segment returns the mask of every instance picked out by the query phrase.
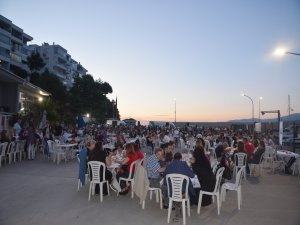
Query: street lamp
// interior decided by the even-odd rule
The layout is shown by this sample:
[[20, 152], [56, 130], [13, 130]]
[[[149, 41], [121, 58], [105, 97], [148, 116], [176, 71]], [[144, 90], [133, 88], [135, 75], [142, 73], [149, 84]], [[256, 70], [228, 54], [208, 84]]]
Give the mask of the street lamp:
[[175, 124], [177, 121], [177, 117], [176, 119], [177, 115], [177, 102], [176, 98], [174, 98], [175, 110]]
[[300, 53], [290, 52], [286, 50], [288, 49], [282, 48], [278, 48], [274, 51], [274, 55], [279, 56], [285, 56], [283, 55], [288, 54], [300, 56]]
[[261, 101], [263, 98], [264, 97], [259, 97], [259, 114], [258, 112], [259, 117], [259, 121], [261, 121], [260, 116], [261, 105]]
[[89, 113], [87, 113], [86, 116], [88, 119], [90, 117]]
[[254, 104], [253, 99], [249, 96], [243, 93], [242, 92], [241, 96], [245, 97], [249, 99], [250, 99], [250, 100], [252, 104], [252, 120], [254, 124]]

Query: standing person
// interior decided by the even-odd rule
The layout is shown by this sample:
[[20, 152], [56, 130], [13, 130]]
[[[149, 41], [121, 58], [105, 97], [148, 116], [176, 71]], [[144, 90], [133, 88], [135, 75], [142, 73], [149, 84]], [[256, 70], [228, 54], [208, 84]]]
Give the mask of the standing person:
[[[197, 139], [195, 149], [193, 153], [192, 163], [192, 167], [193, 171], [197, 176], [201, 187], [201, 190], [209, 192], [212, 192], [214, 189], [216, 181], [216, 178], [212, 171], [212, 169], [209, 161], [205, 154], [203, 144], [205, 145], [204, 140], [202, 139]], [[203, 195], [201, 206], [207, 206], [211, 204], [212, 200], [212, 196], [207, 195]], [[200, 188], [199, 189], [195, 189], [196, 194], [196, 198], [192, 198], [191, 201], [193, 203], [198, 204], [198, 200], [199, 196]]]
[[45, 155], [49, 156], [49, 147], [47, 141], [49, 140], [53, 140], [52, 133], [52, 127], [51, 129], [49, 121], [46, 121], [46, 126], [42, 131], [43, 135], [44, 153]]
[[61, 138], [59, 137], [62, 136], [63, 132], [63, 129], [59, 122], [56, 122], [55, 126], [54, 127], [54, 135], [56, 139], [57, 139]]
[[[138, 157], [134, 149], [134, 147], [131, 143], [127, 143], [125, 148], [126, 150], [126, 155], [125, 159], [121, 161], [117, 160], [115, 161], [122, 165], [122, 169], [119, 170], [116, 176], [117, 180], [119, 181], [121, 177], [126, 178], [130, 177], [129, 176], [131, 164], [135, 161], [138, 160]], [[129, 187], [126, 187], [126, 182], [122, 181], [120, 184], [122, 191], [118, 194], [122, 195], [126, 195], [129, 191]], [[133, 176], [135, 169], [136, 168], [133, 168], [132, 175]]]
[[17, 121], [14, 123], [13, 128], [13, 135], [16, 137], [18, 137], [21, 131], [20, 121], [18, 118]]
[[[98, 161], [104, 163], [106, 166], [107, 164], [107, 157], [105, 151], [103, 150], [103, 146], [101, 142], [97, 142], [94, 148], [89, 147], [88, 161]], [[105, 180], [109, 181], [110, 184], [112, 180], [112, 174], [106, 167], [105, 174]], [[95, 194], [98, 195], [100, 190], [99, 184], [96, 184], [95, 190]], [[103, 194], [106, 195], [108, 194], [107, 186], [105, 184], [103, 187]], [[103, 181], [103, 172], [101, 167], [100, 174], [100, 181]]]

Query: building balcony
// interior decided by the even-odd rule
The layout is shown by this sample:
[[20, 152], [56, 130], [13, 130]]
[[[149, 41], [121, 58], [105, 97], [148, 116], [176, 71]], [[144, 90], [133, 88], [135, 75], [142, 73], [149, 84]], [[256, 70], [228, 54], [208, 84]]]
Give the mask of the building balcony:
[[2, 43], [0, 39], [0, 47], [1, 47], [10, 51], [11, 47], [11, 46], [3, 42]]
[[11, 39], [18, 43], [19, 44], [23, 45], [23, 40], [18, 37], [11, 35]]
[[12, 33], [2, 28], [0, 28], [0, 33], [2, 33], [6, 35], [7, 36], [11, 37], [12, 35], [10, 34]]

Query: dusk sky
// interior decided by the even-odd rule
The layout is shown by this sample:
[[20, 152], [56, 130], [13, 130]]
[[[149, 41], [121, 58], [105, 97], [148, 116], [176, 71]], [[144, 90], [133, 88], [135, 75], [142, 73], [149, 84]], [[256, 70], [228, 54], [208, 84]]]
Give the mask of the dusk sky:
[[225, 121], [230, 119], [251, 118], [251, 105], [249, 99], [240, 96], [243, 91], [255, 100], [255, 116], [258, 117], [258, 98], [262, 95], [261, 108], [265, 110], [281, 110], [282, 115], [288, 115], [288, 94], [291, 94], [291, 106], [295, 112], [300, 112], [300, 56], [286, 55], [280, 58], [273, 55], [274, 50], [279, 46], [284, 47], [293, 52], [300, 52], [300, 0], [294, 0], [211, 1], [167, 0], [135, 0], [103, 1], [89, 0], [85, 1], [63, 0], [58, 1], [18, 0], [0, 0], [0, 13], [33, 37], [31, 44], [56, 43], [64, 47], [74, 59], [80, 62], [96, 79], [100, 78], [110, 83], [114, 91], [108, 98], [118, 97], [118, 106], [123, 119], [130, 117], [143, 121], [151, 120], [174, 121], [174, 98], [177, 98], [177, 121]]

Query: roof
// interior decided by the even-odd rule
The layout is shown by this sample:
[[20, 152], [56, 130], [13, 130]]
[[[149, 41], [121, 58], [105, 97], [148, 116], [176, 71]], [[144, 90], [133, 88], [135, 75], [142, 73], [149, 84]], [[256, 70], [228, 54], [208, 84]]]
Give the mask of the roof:
[[16, 83], [22, 85], [23, 88], [30, 91], [38, 92], [40, 95], [47, 96], [51, 95], [52, 94], [35, 85], [22, 78], [11, 72], [3, 68], [0, 68], [0, 82], [7, 83]]
[[122, 120], [125, 122], [126, 121], [137, 121], [135, 119], [131, 118], [127, 119]]

